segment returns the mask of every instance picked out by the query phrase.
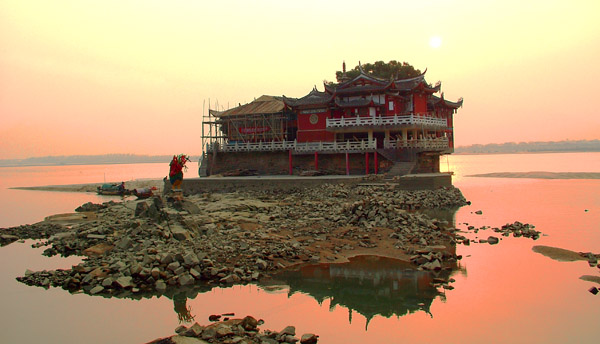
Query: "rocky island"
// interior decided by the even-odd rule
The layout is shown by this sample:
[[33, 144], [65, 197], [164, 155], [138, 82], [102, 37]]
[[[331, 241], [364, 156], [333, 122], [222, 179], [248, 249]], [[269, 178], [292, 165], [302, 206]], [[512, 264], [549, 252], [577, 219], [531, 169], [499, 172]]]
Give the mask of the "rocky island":
[[[44, 255], [83, 256], [81, 263], [65, 270], [27, 271], [17, 280], [29, 285], [45, 287], [61, 287], [73, 293], [82, 292], [92, 295], [138, 299], [158, 295], [172, 296], [183, 291], [195, 293], [217, 286], [252, 283], [289, 268], [308, 264], [345, 262], [353, 256], [374, 255], [404, 260], [413, 264], [414, 269], [430, 271], [437, 276], [433, 283], [448, 290], [452, 288], [446, 274], [461, 257], [456, 254], [456, 244], [469, 244], [471, 240], [462, 235], [450, 220], [435, 216], [435, 211], [447, 208], [452, 215], [458, 207], [468, 204], [459, 189], [452, 187], [415, 191], [402, 190], [396, 183], [381, 182], [364, 184], [327, 184], [318, 187], [289, 190], [250, 190], [222, 193], [215, 192], [186, 195], [183, 200], [164, 195], [141, 200], [127, 200], [97, 204], [87, 203], [77, 209], [77, 213], [54, 215], [39, 223], [3, 229], [0, 238], [2, 245], [24, 238], [42, 239], [34, 245], [47, 247]], [[253, 320], [247, 317], [243, 319], [231, 319], [208, 326], [195, 325], [190, 328], [178, 328], [177, 333], [216, 343], [225, 343], [250, 331], [249, 344], [258, 333]], [[536, 238], [540, 235], [531, 225], [517, 223], [493, 230], [502, 234]], [[269, 331], [265, 336], [277, 343], [295, 339], [288, 328], [285, 333]], [[491, 235], [487, 240], [479, 240], [494, 245], [499, 239]], [[304, 343], [316, 342], [316, 335], [308, 334]], [[156, 342], [169, 343], [168, 338]], [[222, 328], [223, 334], [215, 329]]]

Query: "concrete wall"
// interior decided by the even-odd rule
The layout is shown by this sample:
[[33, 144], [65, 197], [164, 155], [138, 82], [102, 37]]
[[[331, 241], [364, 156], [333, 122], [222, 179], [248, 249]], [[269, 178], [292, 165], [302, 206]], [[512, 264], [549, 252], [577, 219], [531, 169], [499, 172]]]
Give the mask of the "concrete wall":
[[[268, 190], [279, 191], [283, 193], [287, 193], [306, 188], [318, 187], [325, 184], [346, 184], [346, 185], [395, 183], [402, 189], [409, 190], [421, 190], [434, 189], [452, 185], [451, 174], [438, 174], [407, 175], [393, 180], [387, 180], [365, 181], [363, 177], [349, 176], [321, 176], [309, 177], [287, 176], [261, 176], [239, 177], [218, 177], [196, 178], [184, 178], [182, 186], [182, 189], [185, 194], [196, 194], [204, 192], [233, 192], [239, 190]], [[170, 193], [171, 185], [167, 178], [164, 185], [164, 194]]]

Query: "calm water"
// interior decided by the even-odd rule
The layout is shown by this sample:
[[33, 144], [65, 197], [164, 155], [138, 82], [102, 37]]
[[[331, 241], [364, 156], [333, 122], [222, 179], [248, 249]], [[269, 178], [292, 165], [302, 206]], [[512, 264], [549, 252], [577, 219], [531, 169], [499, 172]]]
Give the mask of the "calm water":
[[[214, 289], [203, 293], [189, 292], [173, 296], [138, 300], [93, 297], [83, 294], [72, 295], [61, 289], [44, 289], [24, 286], [13, 279], [28, 268], [34, 270], [67, 267], [77, 263], [77, 258], [62, 259], [41, 257], [42, 249], [30, 249], [30, 242], [0, 248], [0, 285], [3, 292], [0, 296], [0, 342], [36, 343], [43, 337], [45, 343], [141, 343], [171, 334], [181, 319], [192, 319], [206, 325], [209, 314], [232, 312], [239, 316], [250, 314], [265, 320], [264, 329], [282, 330], [286, 325], [295, 324], [298, 333], [313, 332], [321, 336], [320, 343], [562, 343], [566, 342], [595, 343], [598, 337], [597, 322], [600, 317], [600, 297], [586, 291], [594, 284], [580, 280], [580, 275], [599, 275], [598, 268], [590, 268], [586, 262], [561, 263], [532, 252], [533, 245], [556, 246], [576, 251], [600, 252], [600, 180], [557, 180], [480, 178], [464, 177], [474, 173], [543, 171], [562, 172], [600, 172], [600, 153], [562, 153], [556, 154], [483, 155], [451, 156], [441, 164], [455, 172], [455, 184], [473, 204], [451, 214], [458, 228], [466, 228], [465, 224], [497, 226], [516, 221], [532, 223], [545, 234], [537, 241], [524, 238], [503, 238], [498, 245], [474, 244], [455, 248], [464, 258], [452, 272], [454, 290], [442, 291], [429, 287], [430, 274], [408, 270], [404, 264], [374, 257], [357, 259], [350, 264], [333, 266], [320, 265], [286, 273], [266, 284]], [[9, 186], [19, 186], [100, 182], [127, 180], [142, 178], [160, 178], [166, 174], [166, 164], [123, 165], [17, 168], [0, 169], [0, 226], [36, 222], [53, 213], [73, 211], [76, 206], [88, 201], [107, 201], [97, 195], [13, 190], [5, 190]], [[468, 236], [486, 238], [494, 233], [481, 231]], [[188, 175], [195, 176], [195, 168], [191, 166]], [[473, 214], [482, 209], [483, 215]]]

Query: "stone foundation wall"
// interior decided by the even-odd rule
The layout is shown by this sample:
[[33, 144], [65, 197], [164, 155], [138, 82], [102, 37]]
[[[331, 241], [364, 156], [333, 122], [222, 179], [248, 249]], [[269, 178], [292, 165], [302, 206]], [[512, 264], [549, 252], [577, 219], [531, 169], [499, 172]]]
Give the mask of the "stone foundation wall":
[[417, 157], [417, 163], [412, 173], [440, 173], [440, 156], [435, 154], [419, 154]]
[[[208, 156], [208, 167], [207, 171], [209, 175], [214, 175], [239, 169], [256, 171], [258, 175], [289, 175], [289, 157], [288, 152], [239, 152], [237, 153], [219, 153], [215, 156], [211, 155]], [[339, 154], [318, 154], [318, 170], [328, 174], [346, 175], [346, 153]], [[298, 175], [304, 171], [315, 171], [315, 158], [314, 154], [307, 154], [305, 155], [292, 155], [292, 167], [294, 175]], [[364, 175], [366, 166], [365, 153], [351, 153], [349, 156], [349, 169], [351, 175]], [[393, 163], [384, 158], [382, 155], [378, 155], [379, 174], [384, 173], [390, 169]], [[374, 157], [373, 153], [369, 153], [369, 169], [370, 173], [374, 173]]]

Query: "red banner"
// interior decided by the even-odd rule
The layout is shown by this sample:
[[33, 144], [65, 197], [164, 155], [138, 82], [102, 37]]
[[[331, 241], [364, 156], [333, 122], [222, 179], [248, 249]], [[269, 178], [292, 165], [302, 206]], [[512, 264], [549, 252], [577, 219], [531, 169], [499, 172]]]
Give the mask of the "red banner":
[[265, 132], [270, 131], [270, 127], [264, 126], [257, 127], [259, 126], [255, 127], [241, 127], [238, 129], [241, 134], [254, 134], [261, 133]]

